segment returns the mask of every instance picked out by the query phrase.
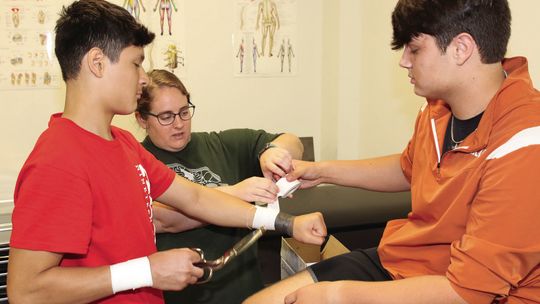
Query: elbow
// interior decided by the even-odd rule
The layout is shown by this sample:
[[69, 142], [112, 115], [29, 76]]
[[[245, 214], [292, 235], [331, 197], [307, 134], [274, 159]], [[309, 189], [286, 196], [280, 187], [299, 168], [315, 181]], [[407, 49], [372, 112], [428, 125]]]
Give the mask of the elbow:
[[7, 287], [7, 296], [10, 304], [15, 304], [38, 303], [39, 303], [39, 299], [33, 299], [32, 294], [32, 293], [23, 289], [25, 288], [21, 286], [17, 286], [17, 284], [11, 283], [9, 279], [8, 278]]

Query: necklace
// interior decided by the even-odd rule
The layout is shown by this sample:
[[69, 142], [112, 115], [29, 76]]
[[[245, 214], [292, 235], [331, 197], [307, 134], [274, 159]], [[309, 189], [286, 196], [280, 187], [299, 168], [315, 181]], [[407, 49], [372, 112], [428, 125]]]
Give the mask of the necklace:
[[454, 138], [454, 115], [452, 115], [451, 120], [451, 125], [450, 136], [453, 143], [452, 146], [453, 149], [457, 148], [459, 144], [463, 142], [465, 140], [463, 139], [459, 141], [456, 141]]

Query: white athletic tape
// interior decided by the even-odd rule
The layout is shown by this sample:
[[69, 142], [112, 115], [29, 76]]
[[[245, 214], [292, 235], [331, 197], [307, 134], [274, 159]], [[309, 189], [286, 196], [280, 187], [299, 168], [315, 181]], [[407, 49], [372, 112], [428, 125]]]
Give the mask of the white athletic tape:
[[153, 284], [151, 269], [148, 257], [139, 258], [116, 264], [110, 266], [111, 280], [113, 293], [115, 294], [122, 291], [140, 288], [143, 287], [151, 287]]
[[252, 227], [253, 229], [257, 229], [261, 227], [263, 227], [267, 230], [275, 230], [275, 220], [279, 212], [279, 210], [272, 209], [259, 206], [254, 206], [256, 207], [256, 211], [253, 220]]

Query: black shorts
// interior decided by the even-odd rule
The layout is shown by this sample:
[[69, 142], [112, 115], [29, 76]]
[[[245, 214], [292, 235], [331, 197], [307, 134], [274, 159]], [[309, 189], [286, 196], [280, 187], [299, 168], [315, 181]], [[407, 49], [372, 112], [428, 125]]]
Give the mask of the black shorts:
[[307, 268], [315, 282], [326, 281], [350, 280], [365, 281], [388, 281], [393, 279], [384, 268], [381, 263], [377, 253], [377, 248], [370, 248], [368, 249], [357, 249], [345, 254], [339, 255], [317, 263]]

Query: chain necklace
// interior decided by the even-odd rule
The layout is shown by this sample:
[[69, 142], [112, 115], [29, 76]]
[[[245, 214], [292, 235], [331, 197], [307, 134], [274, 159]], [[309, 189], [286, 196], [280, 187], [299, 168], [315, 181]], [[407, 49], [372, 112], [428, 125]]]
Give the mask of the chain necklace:
[[465, 140], [463, 139], [459, 141], [456, 141], [454, 138], [454, 130], [453, 132], [454, 126], [454, 115], [452, 115], [451, 120], [451, 125], [450, 136], [453, 143], [452, 146], [453, 149], [457, 148], [459, 144], [463, 142]]

